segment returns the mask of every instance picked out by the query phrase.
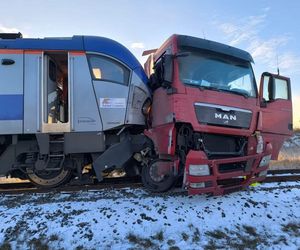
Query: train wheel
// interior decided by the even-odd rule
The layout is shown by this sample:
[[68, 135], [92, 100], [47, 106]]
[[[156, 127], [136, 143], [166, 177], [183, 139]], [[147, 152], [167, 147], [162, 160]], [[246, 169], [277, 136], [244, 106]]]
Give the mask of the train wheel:
[[163, 192], [167, 191], [173, 187], [176, 181], [176, 178], [174, 177], [173, 170], [173, 162], [169, 161], [161, 160], [157, 159], [159, 160], [153, 160], [148, 166], [144, 166], [142, 169], [142, 181], [145, 188], [152, 192]]
[[30, 181], [34, 184], [39, 187], [46, 188], [53, 188], [62, 185], [70, 180], [72, 175], [72, 170], [70, 169], [65, 169], [63, 168], [57, 171], [47, 171], [45, 170], [41, 171], [37, 171], [33, 173], [29, 173], [27, 174]]

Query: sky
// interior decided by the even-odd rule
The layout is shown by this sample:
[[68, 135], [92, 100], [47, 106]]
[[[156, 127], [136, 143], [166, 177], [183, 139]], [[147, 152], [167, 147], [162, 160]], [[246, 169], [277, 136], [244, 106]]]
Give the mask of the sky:
[[123, 0], [63, 0], [25, 0], [12, 0], [1, 2], [0, 17], [0, 32], [14, 32], [21, 31], [25, 37], [59, 37], [77, 35], [92, 35], [108, 37], [117, 41], [128, 47], [142, 64], [145, 60], [141, 55], [144, 50], [157, 48], [173, 33], [195, 36], [228, 44], [246, 50], [251, 53], [255, 60], [254, 69], [257, 82], [259, 82], [261, 73], [266, 71], [276, 73], [278, 65], [281, 74], [290, 77], [292, 83], [294, 118], [294, 127], [300, 127], [300, 84], [298, 80], [300, 76], [300, 13], [300, 1], [294, 0], [261, 0], [243, 1], [229, 0], [225, 1], [219, 0], [202, 1], [198, 0], [163, 0], [159, 1]]

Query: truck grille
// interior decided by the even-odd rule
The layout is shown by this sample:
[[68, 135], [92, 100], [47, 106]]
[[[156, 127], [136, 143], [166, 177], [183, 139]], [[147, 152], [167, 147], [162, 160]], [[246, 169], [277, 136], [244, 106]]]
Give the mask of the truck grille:
[[252, 116], [252, 111], [238, 108], [219, 105], [210, 104], [206, 103], [195, 103], [194, 105], [197, 118], [199, 123], [204, 124], [219, 126], [238, 128], [244, 128], [248, 129], [250, 127]]
[[223, 188], [224, 188], [240, 185], [245, 181], [243, 178], [231, 178], [229, 179], [219, 180], [218, 179], [217, 184]]
[[247, 163], [248, 162], [236, 162], [234, 163], [228, 163], [220, 164], [218, 167], [220, 173], [224, 173], [238, 171], [244, 171], [246, 167]]
[[245, 153], [247, 142], [247, 137], [222, 135], [216, 134], [210, 134], [206, 133], [200, 134], [200, 132], [197, 136], [196, 141], [201, 142], [201, 144], [199, 148], [205, 152], [209, 159], [219, 159], [224, 158], [237, 157], [245, 155]]

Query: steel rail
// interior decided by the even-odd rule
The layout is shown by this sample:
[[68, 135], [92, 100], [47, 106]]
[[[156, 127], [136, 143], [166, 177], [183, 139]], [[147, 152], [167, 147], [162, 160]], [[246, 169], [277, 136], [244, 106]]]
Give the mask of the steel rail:
[[[0, 194], [12, 194], [35, 193], [45, 193], [54, 192], [52, 193], [66, 192], [89, 191], [105, 189], [135, 188], [139, 188], [143, 187], [140, 177], [119, 177], [117, 178], [104, 178], [103, 182], [99, 183], [92, 184], [72, 185], [66, 185], [61, 187], [55, 188], [41, 188], [34, 186], [31, 182], [21, 183], [8, 183], [0, 184]], [[287, 182], [295, 182], [300, 181], [300, 169], [289, 169], [285, 170], [269, 170], [266, 178], [262, 183]]]

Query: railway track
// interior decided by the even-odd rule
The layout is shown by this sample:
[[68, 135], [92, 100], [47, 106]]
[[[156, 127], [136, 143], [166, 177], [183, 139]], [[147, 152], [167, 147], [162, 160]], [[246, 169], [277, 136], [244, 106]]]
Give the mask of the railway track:
[[135, 188], [142, 187], [141, 181], [139, 177], [122, 177], [118, 178], [106, 178], [100, 183], [89, 184], [75, 185], [67, 185], [62, 187], [54, 188], [39, 188], [35, 186], [30, 182], [18, 183], [10, 183], [0, 184], [0, 194], [10, 194], [31, 193], [47, 193], [52, 192], [56, 193], [61, 192], [89, 191], [105, 189], [116, 188], [116, 189], [121, 188], [127, 188], [125, 187]]
[[[105, 178], [103, 182], [99, 183], [83, 185], [69, 185], [57, 188], [38, 188], [29, 182], [17, 183], [8, 183], [0, 184], [0, 194], [12, 194], [33, 193], [66, 192], [89, 191], [94, 191], [103, 189], [107, 189], [114, 188], [112, 189], [129, 188], [139, 188], [143, 186], [139, 177], [120, 177], [118, 178]], [[281, 182], [296, 181], [300, 181], [300, 169], [288, 169], [286, 170], [269, 170], [266, 178], [263, 183]]]
[[280, 170], [269, 170], [268, 173], [267, 177], [264, 181], [265, 183], [280, 182], [296, 181], [300, 181], [300, 169], [284, 169]]

